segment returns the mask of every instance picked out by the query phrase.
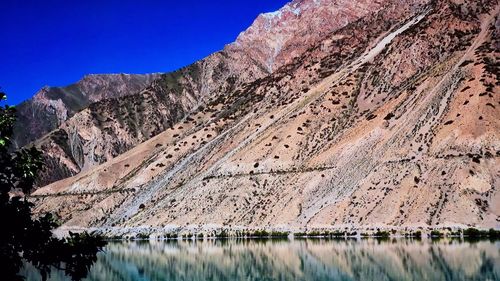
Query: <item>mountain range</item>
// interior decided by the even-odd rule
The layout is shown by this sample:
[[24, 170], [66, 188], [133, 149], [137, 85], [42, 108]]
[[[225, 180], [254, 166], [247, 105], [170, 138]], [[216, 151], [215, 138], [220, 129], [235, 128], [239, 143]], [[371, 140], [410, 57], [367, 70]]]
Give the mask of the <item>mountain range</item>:
[[88, 75], [75, 84], [63, 88], [47, 87], [18, 107], [19, 120], [15, 136], [16, 147], [36, 146], [42, 151], [47, 165], [30, 199], [39, 213], [52, 212], [62, 221], [62, 229], [95, 229], [107, 234], [162, 233], [173, 230], [256, 229], [284, 230], [325, 229], [391, 229], [462, 228], [470, 226], [500, 228], [500, 102], [498, 98], [499, 6], [496, 0], [442, 0], [294, 0], [276, 12], [259, 15], [252, 25], [222, 50], [174, 72], [143, 75]]

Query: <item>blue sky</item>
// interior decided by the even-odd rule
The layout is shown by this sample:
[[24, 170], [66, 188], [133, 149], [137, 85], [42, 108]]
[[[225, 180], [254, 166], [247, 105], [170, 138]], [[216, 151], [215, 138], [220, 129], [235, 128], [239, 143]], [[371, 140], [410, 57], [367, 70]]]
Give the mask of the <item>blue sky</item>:
[[243, 1], [227, 0], [195, 1], [191, 0], [175, 1], [149, 1], [145, 0], [129, 1], [100, 1], [4, 0], [0, 0], [0, 88], [9, 95], [9, 104], [16, 104], [31, 97], [37, 90], [46, 85], [53, 86], [63, 86], [78, 81], [84, 74], [95, 73], [135, 73], [168, 72], [189, 64], [223, 48], [225, 44], [232, 42], [238, 34], [249, 26], [259, 13], [274, 11], [283, 6], [288, 0], [259, 0]]

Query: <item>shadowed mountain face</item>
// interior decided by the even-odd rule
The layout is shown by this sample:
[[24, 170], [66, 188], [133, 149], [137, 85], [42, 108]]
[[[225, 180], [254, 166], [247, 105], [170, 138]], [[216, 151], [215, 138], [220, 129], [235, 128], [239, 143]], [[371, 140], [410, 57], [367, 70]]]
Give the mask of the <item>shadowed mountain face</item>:
[[68, 119], [91, 103], [111, 98], [121, 97], [135, 93], [149, 85], [159, 74], [136, 75], [122, 74], [104, 74], [102, 75], [88, 75], [76, 83], [65, 87], [46, 87], [40, 90], [33, 98], [22, 103], [17, 108], [18, 118], [13, 143], [16, 148], [21, 147], [41, 137], [51, 131], [55, 129]]
[[[68, 140], [79, 139], [81, 150], [57, 142], [52, 133], [38, 143], [56, 163], [77, 163], [73, 173], [84, 170], [77, 175], [38, 189], [32, 198], [40, 212], [49, 211], [56, 213], [65, 223], [65, 228], [96, 227], [107, 233], [146, 225], [158, 230], [173, 226], [239, 226], [298, 229], [319, 227], [334, 228], [460, 226], [500, 227], [499, 159], [500, 151], [499, 133], [498, 66], [494, 61], [498, 53], [498, 3], [494, 1], [394, 1], [383, 1], [367, 13], [359, 13], [357, 18], [335, 28], [304, 49], [301, 54], [276, 64], [276, 69], [263, 66], [260, 55], [242, 56], [244, 48], [234, 52], [235, 45], [176, 73], [163, 76], [137, 95], [84, 109], [61, 126]], [[307, 12], [297, 15], [292, 8], [307, 4], [335, 5], [327, 1], [302, 1], [292, 3], [273, 16], [261, 16], [257, 23], [266, 18], [311, 22]], [[237, 39], [242, 47], [244, 37], [254, 33], [249, 31]], [[123, 144], [124, 148], [115, 152], [108, 148]], [[329, 13], [313, 13], [323, 18]]]
[[[412, 241], [383, 242], [371, 240], [356, 241], [316, 240], [275, 241], [271, 240], [258, 241], [216, 240], [203, 241], [140, 242], [110, 243], [105, 252], [101, 254], [86, 280], [98, 281], [113, 280], [190, 280], [194, 281], [209, 280], [231, 281], [236, 280], [265, 280], [316, 281], [337, 280], [341, 281], [390, 280], [406, 281], [415, 280], [445, 280], [464, 281], [497, 280], [500, 276], [500, 244], [487, 241], [475, 243], [461, 243], [457, 241], [426, 242]], [[27, 267], [25, 270], [28, 281], [40, 280]], [[61, 275], [53, 274], [51, 281], [68, 280]]]

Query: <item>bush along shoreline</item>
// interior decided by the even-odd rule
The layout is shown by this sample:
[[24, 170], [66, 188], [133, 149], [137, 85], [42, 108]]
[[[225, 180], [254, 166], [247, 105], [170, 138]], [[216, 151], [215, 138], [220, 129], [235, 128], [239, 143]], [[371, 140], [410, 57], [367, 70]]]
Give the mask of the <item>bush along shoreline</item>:
[[392, 229], [376, 229], [363, 231], [355, 230], [308, 230], [299, 232], [287, 231], [280, 231], [263, 229], [245, 230], [233, 230], [228, 228], [224, 228], [209, 230], [188, 231], [180, 229], [171, 230], [164, 232], [157, 229], [149, 229], [147, 228], [137, 232], [131, 232], [124, 234], [119, 234], [101, 233], [109, 240], [192, 240], [215, 239], [229, 239], [233, 238], [240, 239], [309, 239], [313, 238], [326, 239], [363, 239], [367, 238], [380, 239], [390, 239], [394, 238], [403, 239], [436, 239], [449, 238], [476, 239], [500, 239], [500, 230], [490, 229], [479, 229], [475, 228], [455, 229], [445, 228], [410, 230], [404, 231]]

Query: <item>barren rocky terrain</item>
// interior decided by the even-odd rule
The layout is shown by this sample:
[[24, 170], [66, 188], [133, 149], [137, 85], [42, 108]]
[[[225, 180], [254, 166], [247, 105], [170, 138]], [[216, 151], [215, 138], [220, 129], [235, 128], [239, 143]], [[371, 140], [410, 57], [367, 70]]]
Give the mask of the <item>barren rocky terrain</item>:
[[[71, 117], [57, 129], [35, 142], [54, 160], [53, 170], [69, 167], [56, 179], [62, 179], [37, 190], [30, 197], [39, 212], [53, 212], [63, 223], [63, 229], [94, 228], [110, 233], [159, 232], [180, 229], [242, 228], [288, 230], [321, 229], [366, 229], [385, 228], [404, 229], [458, 227], [500, 228], [500, 114], [498, 56], [499, 4], [492, 0], [470, 1], [311, 1], [293, 1], [277, 13], [261, 15], [251, 27], [223, 51], [172, 74], [165, 74], [137, 94], [92, 104]], [[320, 28], [323, 32], [303, 39], [303, 32], [309, 28]], [[245, 53], [245, 43], [256, 47]], [[308, 42], [296, 48], [297, 42]]]
[[15, 134], [15, 141], [17, 148], [32, 142], [42, 149], [47, 167], [37, 183], [41, 186], [75, 175], [92, 167], [103, 163], [165, 130], [201, 105], [206, 104], [208, 98], [214, 99], [232, 92], [242, 83], [247, 83], [266, 76], [302, 53], [314, 42], [328, 33], [382, 7], [380, 2], [364, 1], [330, 1], [294, 1], [276, 12], [260, 15], [248, 30], [240, 34], [235, 42], [226, 46], [223, 50], [173, 73], [146, 75], [89, 75], [74, 85], [61, 88], [43, 88], [33, 99], [19, 106], [20, 118]]

